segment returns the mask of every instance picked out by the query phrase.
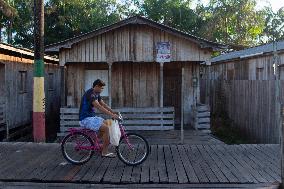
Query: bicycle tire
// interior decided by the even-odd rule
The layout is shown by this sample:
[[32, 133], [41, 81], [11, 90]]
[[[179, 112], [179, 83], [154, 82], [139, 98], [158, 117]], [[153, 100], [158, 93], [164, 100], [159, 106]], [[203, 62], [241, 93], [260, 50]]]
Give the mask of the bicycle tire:
[[89, 136], [85, 134], [80, 132], [75, 132], [77, 133], [71, 134], [71, 133], [65, 136], [61, 144], [61, 149], [63, 156], [66, 160], [72, 164], [79, 165], [81, 165], [89, 161], [92, 156], [93, 156], [94, 152], [93, 150], [88, 150], [89, 152], [86, 158], [78, 161], [71, 158], [71, 155], [66, 152], [66, 143], [68, 140], [68, 139], [72, 137], [81, 135], [83, 137], [88, 141], [90, 146], [94, 146], [94, 142], [93, 141]]
[[[120, 140], [119, 144], [116, 148], [117, 155], [121, 161], [127, 165], [131, 166], [135, 166], [140, 164], [144, 162], [147, 158], [149, 154], [149, 145], [146, 139], [142, 136], [138, 134], [134, 133], [128, 133], [126, 134], [130, 140], [133, 136], [136, 136], [138, 138], [140, 138], [141, 142], [142, 140], [145, 146], [144, 150], [146, 150], [144, 155], [143, 155], [141, 159], [136, 160], [136, 158], [135, 156], [135, 161], [132, 162], [126, 159], [128, 158], [124, 156], [121, 150], [122, 150], [121, 146], [124, 139], [126, 138], [122, 137]], [[137, 154], [136, 155], [137, 157]]]

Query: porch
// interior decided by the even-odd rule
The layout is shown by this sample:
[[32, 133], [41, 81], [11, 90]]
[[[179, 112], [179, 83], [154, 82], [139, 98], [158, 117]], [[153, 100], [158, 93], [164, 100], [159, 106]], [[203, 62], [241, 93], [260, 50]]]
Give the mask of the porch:
[[[65, 97], [63, 100], [66, 107], [73, 108], [77, 108], [80, 106], [81, 98], [86, 90], [92, 87], [92, 82], [98, 78], [103, 80], [106, 84], [105, 90], [103, 91], [101, 95], [104, 101], [108, 103], [111, 107], [117, 109], [130, 108], [134, 111], [138, 111], [139, 108], [149, 109], [161, 109], [170, 107], [174, 107], [174, 122], [175, 128], [179, 128], [181, 123], [181, 117], [183, 112], [184, 118], [185, 129], [193, 128], [192, 126], [194, 115], [192, 110], [199, 100], [199, 83], [198, 74], [199, 66], [198, 62], [171, 62], [167, 63], [145, 62], [126, 62], [102, 63], [66, 63], [66, 72], [65, 76], [66, 82]], [[182, 103], [185, 105], [182, 107]]]

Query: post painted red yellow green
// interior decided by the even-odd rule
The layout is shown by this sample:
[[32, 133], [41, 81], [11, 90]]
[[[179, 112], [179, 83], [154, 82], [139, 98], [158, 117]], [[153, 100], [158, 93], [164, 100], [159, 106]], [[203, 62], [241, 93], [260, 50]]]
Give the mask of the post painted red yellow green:
[[34, 60], [34, 75], [33, 86], [34, 84], [33, 91], [33, 130], [34, 142], [46, 142], [45, 114], [45, 103], [44, 80], [44, 7], [43, 0], [34, 0], [34, 19], [35, 17], [34, 24]]
[[[42, 72], [38, 70], [37, 66], [35, 66], [35, 71], [34, 76], [35, 74], [34, 81], [33, 100], [33, 129], [34, 141], [37, 142], [45, 142], [46, 138], [45, 133], [45, 102], [44, 83], [44, 79], [43, 74], [38, 75], [36, 72]], [[35, 64], [43, 64], [43, 61], [37, 61], [36, 59]]]

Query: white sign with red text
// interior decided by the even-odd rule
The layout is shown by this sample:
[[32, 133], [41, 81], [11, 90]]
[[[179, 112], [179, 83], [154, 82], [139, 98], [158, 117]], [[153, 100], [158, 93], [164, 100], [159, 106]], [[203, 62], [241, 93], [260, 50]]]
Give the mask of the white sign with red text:
[[157, 42], [157, 46], [156, 47], [157, 51], [157, 55], [156, 60], [158, 62], [170, 62], [171, 60], [170, 45], [170, 43], [168, 42]]

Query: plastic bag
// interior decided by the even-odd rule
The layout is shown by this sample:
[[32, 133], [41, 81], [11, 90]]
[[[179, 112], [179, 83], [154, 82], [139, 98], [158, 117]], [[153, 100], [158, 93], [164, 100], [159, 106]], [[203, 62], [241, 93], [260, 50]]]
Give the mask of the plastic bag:
[[117, 120], [112, 120], [112, 121], [111, 125], [109, 129], [110, 139], [110, 143], [115, 146], [118, 146], [119, 145], [120, 137], [121, 139], [121, 134], [118, 122]]

